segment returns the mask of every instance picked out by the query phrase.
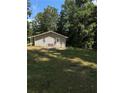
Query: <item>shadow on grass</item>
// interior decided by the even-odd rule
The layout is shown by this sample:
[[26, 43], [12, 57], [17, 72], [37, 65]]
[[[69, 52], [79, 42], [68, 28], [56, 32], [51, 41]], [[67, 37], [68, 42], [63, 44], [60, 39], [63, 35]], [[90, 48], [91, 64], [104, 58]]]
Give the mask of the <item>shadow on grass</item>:
[[97, 57], [96, 58], [97, 53], [96, 55], [96, 50], [90, 50], [75, 48], [67, 48], [66, 50], [62, 50], [51, 49], [51, 52], [53, 50], [53, 52], [57, 52], [61, 54], [61, 56], [68, 57], [68, 58], [72, 58], [77, 57], [82, 59], [83, 60], [92, 62], [96, 63]]
[[[83, 65], [79, 62], [73, 62], [72, 60], [68, 60], [68, 58], [70, 58], [77, 57], [82, 59], [88, 61], [96, 62], [95, 56], [95, 52], [93, 53], [89, 53], [91, 52], [86, 50], [81, 50], [80, 52], [79, 48], [78, 50], [71, 49], [63, 50], [44, 50], [40, 49], [42, 50], [28, 50], [28, 93], [96, 93], [96, 68], [93, 68], [89, 65]], [[86, 55], [82, 57], [83, 54], [85, 54], [86, 52]], [[87, 55], [89, 55], [85, 58], [83, 58]], [[91, 57], [92, 55], [93, 54], [94, 57]], [[81, 54], [79, 53], [83, 53]]]

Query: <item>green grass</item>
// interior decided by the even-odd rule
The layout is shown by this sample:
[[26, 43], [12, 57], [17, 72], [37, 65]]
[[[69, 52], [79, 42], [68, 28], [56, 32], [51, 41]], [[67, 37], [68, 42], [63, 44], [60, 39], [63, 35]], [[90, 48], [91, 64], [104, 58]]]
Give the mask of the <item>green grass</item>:
[[49, 50], [41, 49], [28, 49], [28, 87], [28, 93], [95, 93], [97, 92], [97, 88], [96, 65], [96, 51], [94, 50], [89, 50], [74, 48], [69, 48], [65, 50], [57, 50], [53, 49]]

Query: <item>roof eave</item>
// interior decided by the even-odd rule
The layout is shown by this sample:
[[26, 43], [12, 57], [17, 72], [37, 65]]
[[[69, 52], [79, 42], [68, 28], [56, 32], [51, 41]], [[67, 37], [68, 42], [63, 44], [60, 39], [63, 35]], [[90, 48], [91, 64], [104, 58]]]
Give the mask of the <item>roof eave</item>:
[[49, 31], [47, 32], [41, 33], [41, 34], [28, 37], [28, 38], [35, 37], [46, 34], [51, 32], [60, 36], [65, 38], [69, 38], [68, 37], [61, 34], [57, 33], [53, 31]]

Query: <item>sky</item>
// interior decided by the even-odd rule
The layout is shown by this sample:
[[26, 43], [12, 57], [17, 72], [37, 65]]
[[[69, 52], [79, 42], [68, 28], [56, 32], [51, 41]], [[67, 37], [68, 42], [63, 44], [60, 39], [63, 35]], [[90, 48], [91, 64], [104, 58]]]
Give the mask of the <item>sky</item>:
[[[32, 15], [31, 16], [29, 19], [31, 19], [31, 20], [35, 17], [38, 12], [43, 12], [44, 8], [45, 8], [49, 5], [56, 8], [58, 10], [58, 14], [61, 10], [61, 5], [64, 4], [64, 0], [30, 0], [31, 4]], [[95, 5], [96, 4], [96, 0], [94, 0]]]
[[58, 11], [59, 13], [61, 10], [61, 5], [64, 4], [64, 0], [30, 0], [31, 4], [32, 15], [31, 15], [30, 19], [33, 19], [38, 12], [42, 12], [44, 9], [45, 8], [49, 5], [56, 8]]

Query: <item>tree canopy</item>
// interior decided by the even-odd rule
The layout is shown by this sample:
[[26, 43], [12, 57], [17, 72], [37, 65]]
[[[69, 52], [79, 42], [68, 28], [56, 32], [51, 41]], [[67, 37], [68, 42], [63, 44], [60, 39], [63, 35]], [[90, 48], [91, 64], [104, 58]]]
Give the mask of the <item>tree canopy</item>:
[[57, 9], [53, 7], [49, 6], [46, 8], [45, 8], [43, 12], [39, 12], [36, 16], [34, 22], [33, 20], [33, 24], [35, 32], [42, 33], [40, 32], [50, 31], [48, 30], [56, 31], [57, 30], [57, 26], [58, 16]]
[[97, 31], [96, 26], [97, 22], [96, 15], [97, 17], [96, 12], [96, 5], [93, 4], [92, 0], [65, 0], [65, 3], [64, 3], [62, 11], [61, 10], [58, 26], [58, 30], [57, 30], [59, 33], [67, 35], [69, 37], [68, 42], [67, 44], [75, 47], [93, 48], [96, 48], [96, 37]]
[[33, 34], [36, 34], [51, 30], [67, 36], [70, 37], [67, 40], [67, 45], [69, 46], [85, 48], [96, 48], [97, 46], [97, 6], [93, 4], [92, 0], [65, 0], [64, 4], [62, 5], [62, 9], [59, 15], [57, 12], [57, 9], [53, 7], [49, 6], [46, 8], [45, 8], [43, 12], [39, 12], [36, 16], [32, 24], [33, 24]]
[[27, 17], [30, 17], [32, 13], [30, 8], [31, 6], [30, 0], [27, 0]]
[[[32, 13], [31, 8], [31, 4], [30, 0], [27, 0], [27, 19], [31, 16]], [[27, 32], [27, 36], [31, 36], [33, 33], [32, 29], [30, 28], [31, 24], [32, 23], [27, 20]]]

